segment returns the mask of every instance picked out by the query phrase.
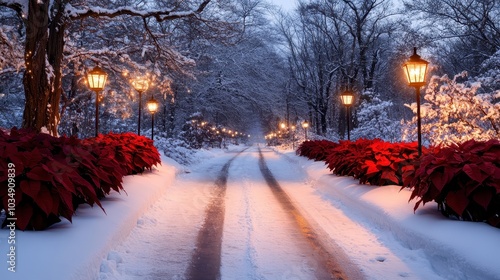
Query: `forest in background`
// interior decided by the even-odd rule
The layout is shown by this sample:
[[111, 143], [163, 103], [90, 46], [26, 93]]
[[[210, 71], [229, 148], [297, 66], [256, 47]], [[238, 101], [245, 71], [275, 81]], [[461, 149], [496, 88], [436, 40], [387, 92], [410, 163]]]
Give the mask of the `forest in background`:
[[[57, 133], [70, 135], [71, 123], [78, 123], [81, 138], [94, 136], [95, 95], [85, 84], [85, 73], [98, 64], [108, 73], [108, 81], [102, 94], [100, 122], [102, 132], [137, 131], [138, 95], [130, 83], [131, 78], [148, 73], [152, 85], [143, 95], [143, 103], [153, 95], [160, 103], [160, 109], [155, 118], [155, 130], [165, 137], [178, 137], [186, 123], [195, 115], [212, 124], [249, 132], [262, 128], [264, 133], [276, 130], [281, 121], [291, 125], [307, 120], [315, 134], [336, 140], [345, 138], [345, 112], [339, 98], [341, 91], [352, 90], [356, 95], [351, 127], [353, 138], [380, 138], [391, 141], [412, 140], [415, 94], [403, 76], [402, 66], [416, 46], [421, 57], [431, 62], [429, 85], [424, 98], [424, 117], [431, 121], [423, 132], [441, 141], [461, 141], [460, 135], [483, 135], [493, 138], [500, 138], [500, 47], [500, 2], [493, 0], [423, 0], [407, 1], [383, 0], [303, 0], [292, 13], [284, 13], [263, 0], [157, 1], [124, 0], [108, 1], [105, 7], [101, 1], [4, 1], [0, 0], [0, 126], [6, 128], [24, 125], [26, 92], [23, 80], [32, 67], [27, 64], [27, 39], [33, 38], [25, 6], [12, 3], [47, 3], [47, 20], [42, 22], [47, 34], [62, 31], [63, 49], [61, 53], [59, 116], [55, 118]], [[44, 69], [48, 79], [54, 75], [51, 60], [49, 55]], [[151, 121], [149, 112], [143, 109], [143, 127], [148, 127]], [[459, 134], [451, 140], [443, 136], [451, 133]], [[186, 16], [187, 11], [198, 11], [192, 16]]]

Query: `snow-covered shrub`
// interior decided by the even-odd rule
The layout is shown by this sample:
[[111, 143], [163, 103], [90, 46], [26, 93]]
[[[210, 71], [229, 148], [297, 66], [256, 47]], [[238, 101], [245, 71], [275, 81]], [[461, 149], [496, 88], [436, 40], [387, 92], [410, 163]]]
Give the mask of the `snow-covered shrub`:
[[179, 137], [192, 148], [197, 149], [206, 148], [221, 147], [223, 141], [223, 137], [233, 140], [236, 144], [241, 135], [241, 133], [239, 136], [234, 134], [232, 135], [221, 131], [217, 132], [221, 128], [210, 124], [204, 120], [201, 113], [196, 113], [191, 115], [187, 121], [183, 124], [182, 130]]
[[419, 198], [414, 207], [415, 211], [420, 204], [435, 201], [444, 215], [453, 217], [461, 220], [478, 221], [485, 221], [493, 226], [500, 228], [500, 140], [491, 140], [484, 142], [470, 140], [460, 144], [453, 144], [448, 147], [437, 149], [421, 158], [417, 169], [407, 173], [407, 178], [404, 185], [413, 189], [410, 199]]
[[165, 138], [161, 140], [156, 140], [155, 144], [159, 150], [163, 151], [164, 155], [170, 158], [181, 164], [186, 165], [193, 163], [195, 157], [196, 151], [187, 143], [183, 139]]
[[[433, 76], [427, 88], [425, 96], [425, 102], [421, 105], [422, 127], [422, 133], [431, 145], [450, 145], [454, 143], [461, 143], [473, 139], [480, 141], [500, 138], [500, 91], [496, 92], [481, 92], [481, 82], [458, 82], [459, 79], [465, 79], [468, 74], [464, 72], [451, 79], [446, 75], [441, 77]], [[415, 127], [417, 120], [416, 115], [408, 124], [411, 128], [406, 130], [404, 134], [404, 139], [414, 138], [416, 128]], [[411, 108], [416, 114], [416, 103], [407, 106]]]
[[384, 101], [380, 99], [379, 95], [371, 91], [366, 91], [362, 94], [367, 96], [363, 99], [357, 111], [357, 116], [358, 126], [351, 131], [351, 135], [352, 139], [358, 139], [362, 138], [369, 139], [376, 139], [376, 138], [392, 142], [399, 141], [401, 138], [401, 129], [400, 122], [390, 119], [388, 113], [393, 105], [392, 101]]

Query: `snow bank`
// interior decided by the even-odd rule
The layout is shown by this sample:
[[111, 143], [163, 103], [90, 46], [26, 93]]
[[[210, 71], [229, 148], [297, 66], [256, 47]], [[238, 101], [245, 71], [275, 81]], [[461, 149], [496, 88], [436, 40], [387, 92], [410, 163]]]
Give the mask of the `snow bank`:
[[3, 256], [3, 264], [0, 268], [0, 279], [97, 279], [101, 262], [108, 252], [128, 235], [131, 230], [136, 226], [137, 220], [144, 212], [166, 189], [174, 180], [176, 173], [180, 170], [175, 162], [162, 156], [162, 165], [154, 168], [152, 172], [124, 177], [124, 188], [127, 193], [113, 193], [101, 201], [106, 214], [98, 207], [80, 206], [77, 210], [72, 224], [65, 220], [41, 232], [23, 231], [16, 231], [16, 254], [17, 258], [16, 269], [14, 273], [7, 270], [6, 261], [8, 230], [0, 230], [0, 251]]
[[435, 203], [429, 203], [413, 212], [414, 201], [407, 203], [411, 192], [405, 189], [401, 191], [399, 186], [385, 186], [381, 187], [357, 184], [357, 180], [350, 177], [339, 177], [330, 173], [323, 162], [313, 162], [303, 158], [297, 157], [290, 152], [288, 156], [297, 158], [301, 165], [305, 167], [316, 191], [322, 198], [343, 211], [346, 216], [360, 224], [365, 228], [377, 235], [380, 241], [390, 248], [402, 246], [408, 250], [422, 254], [428, 260], [432, 270], [439, 276], [445, 279], [500, 279], [500, 262], [498, 258], [498, 245], [500, 245], [500, 230], [483, 223], [468, 222], [451, 220], [440, 214]]

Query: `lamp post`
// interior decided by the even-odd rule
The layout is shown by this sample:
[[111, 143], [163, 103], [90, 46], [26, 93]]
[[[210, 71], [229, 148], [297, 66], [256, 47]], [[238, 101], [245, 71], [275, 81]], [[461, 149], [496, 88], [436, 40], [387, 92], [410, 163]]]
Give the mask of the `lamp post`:
[[307, 130], [309, 126], [309, 123], [306, 121], [305, 120], [302, 124], [302, 126], [305, 132], [305, 140], [307, 141], [308, 139], [307, 134]]
[[152, 115], [152, 121], [151, 127], [152, 129], [151, 134], [151, 138], [154, 142], [154, 116], [158, 109], [159, 105], [158, 101], [155, 99], [154, 98], [152, 94], [150, 101], [149, 99], [147, 102], [147, 107], [149, 111]]
[[414, 87], [416, 91], [417, 107], [417, 114], [418, 136], [418, 152], [419, 158], [422, 154], [421, 126], [420, 101], [420, 87], [425, 86], [425, 78], [428, 67], [429, 62], [422, 59], [417, 53], [417, 49], [415, 46], [413, 55], [409, 59], [403, 66], [409, 86]]
[[341, 99], [343, 105], [346, 106], [346, 114], [347, 130], [348, 140], [350, 140], [350, 108], [354, 102], [354, 95], [353, 93], [349, 91], [345, 91], [340, 95]]
[[95, 137], [99, 136], [98, 135], [99, 129], [99, 92], [103, 90], [104, 87], [106, 82], [107, 76], [106, 71], [105, 73], [103, 69], [97, 66], [87, 73], [87, 81], [90, 89], [95, 92], [96, 96], [96, 100], [95, 133]]
[[141, 118], [142, 100], [142, 93], [146, 91], [148, 89], [149, 85], [148, 81], [147, 79], [143, 77], [138, 77], [140, 78], [137, 78], [132, 81], [132, 85], [139, 94], [139, 102], [138, 121], [138, 133], [136, 134], [140, 135]]

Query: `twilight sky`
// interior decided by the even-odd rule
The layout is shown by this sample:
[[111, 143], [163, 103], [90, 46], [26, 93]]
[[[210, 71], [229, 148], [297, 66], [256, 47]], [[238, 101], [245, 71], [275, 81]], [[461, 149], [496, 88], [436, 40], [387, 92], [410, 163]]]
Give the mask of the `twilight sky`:
[[291, 11], [295, 8], [296, 4], [296, 0], [268, 0], [268, 2], [269, 2], [276, 5], [280, 6], [286, 11]]

